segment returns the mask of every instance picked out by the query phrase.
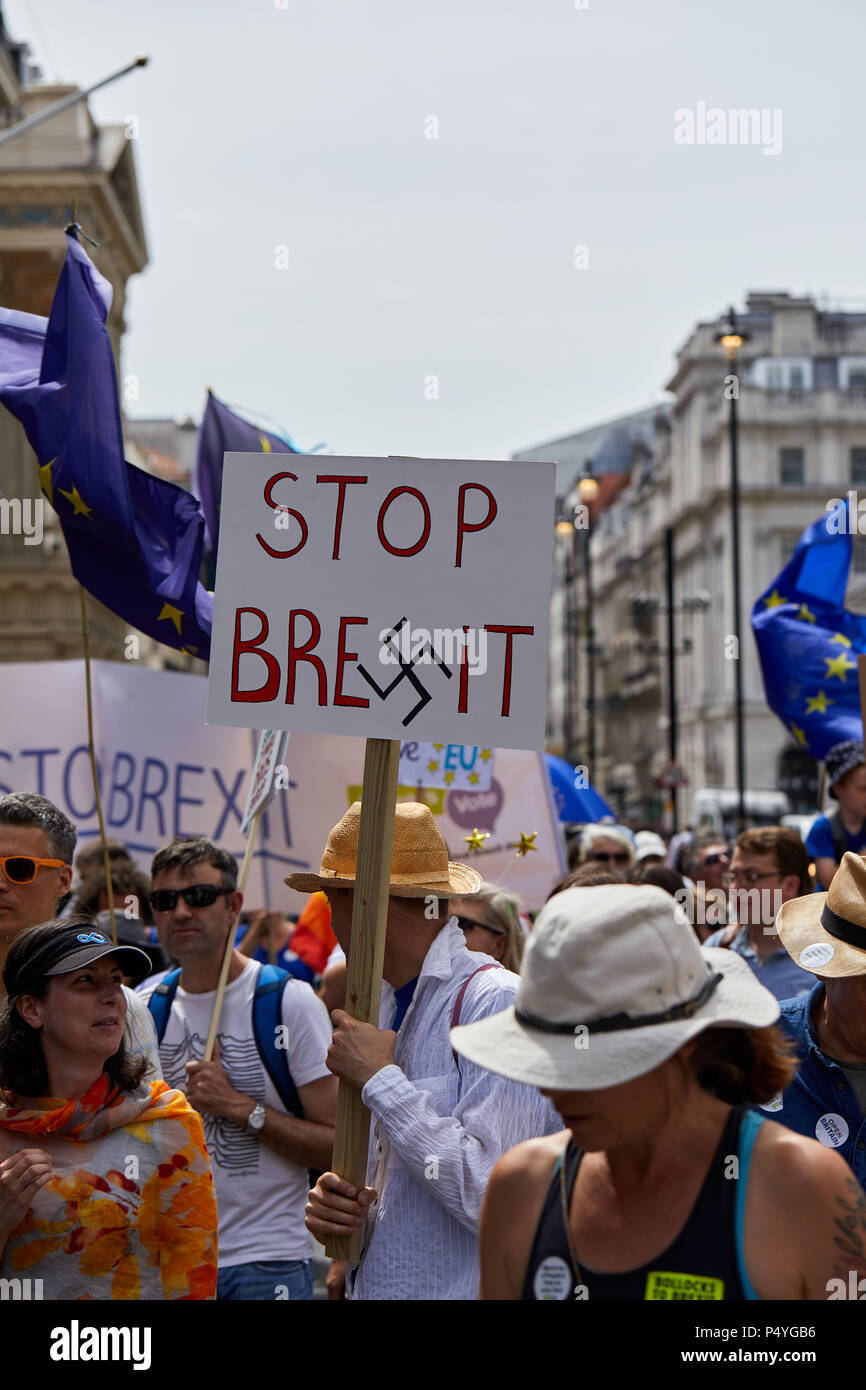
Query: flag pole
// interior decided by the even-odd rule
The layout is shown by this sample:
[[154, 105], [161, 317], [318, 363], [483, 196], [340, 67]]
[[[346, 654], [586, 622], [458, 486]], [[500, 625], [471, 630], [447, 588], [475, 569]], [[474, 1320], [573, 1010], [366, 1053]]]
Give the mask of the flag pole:
[[103, 853], [103, 859], [110, 916], [112, 940], [117, 946], [114, 899], [109, 858], [95, 753], [93, 728], [91, 674], [89, 644], [84, 587], [79, 583], [81, 616], [86, 682], [86, 697], [88, 736], [88, 743], [97, 813]]
[[[235, 932], [236, 928], [233, 924], [229, 929], [207, 1037], [203, 1059], [206, 1063], [212, 1059], [216, 1035], [229, 968], [234, 948]], [[251, 821], [246, 849], [238, 883], [237, 891], [244, 893], [260, 822], [265, 806], [261, 805], [255, 813]]]

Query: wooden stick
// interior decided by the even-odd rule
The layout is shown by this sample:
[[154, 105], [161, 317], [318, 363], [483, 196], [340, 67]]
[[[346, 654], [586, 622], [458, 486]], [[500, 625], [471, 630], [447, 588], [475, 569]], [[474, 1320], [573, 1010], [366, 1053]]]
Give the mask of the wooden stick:
[[[212, 1058], [229, 968], [233, 953], [236, 928], [233, 923], [227, 935], [226, 944], [203, 1059], [209, 1062]], [[264, 807], [260, 807], [255, 813], [251, 822], [246, 850], [238, 883], [238, 892], [244, 891], [252, 860], [252, 856]]]
[[92, 709], [91, 671], [85, 598], [83, 585], [79, 584], [82, 633], [85, 664], [88, 742], [95, 799], [103, 853], [103, 860], [110, 916], [111, 933], [113, 944], [117, 945], [114, 898], [109, 855], [106, 837], [95, 754]]
[[[393, 843], [400, 741], [367, 738], [366, 744], [350, 949], [348, 955], [346, 1008], [355, 1018], [378, 1026]], [[370, 1112], [362, 1102], [360, 1092], [341, 1080], [339, 1086], [332, 1170], [359, 1190], [366, 1185], [370, 1120]], [[360, 1229], [347, 1236], [330, 1236], [325, 1243], [326, 1254], [332, 1259], [358, 1261], [360, 1254], [361, 1233]]]

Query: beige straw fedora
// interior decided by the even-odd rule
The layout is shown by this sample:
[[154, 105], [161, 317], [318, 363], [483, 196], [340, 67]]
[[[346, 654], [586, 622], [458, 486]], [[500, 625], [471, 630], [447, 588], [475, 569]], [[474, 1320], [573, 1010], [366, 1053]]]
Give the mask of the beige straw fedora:
[[[429, 806], [413, 802], [403, 802], [396, 805], [391, 873], [389, 894], [398, 897], [418, 898], [434, 895], [467, 897], [479, 892], [483, 877], [471, 867], [449, 861], [447, 847]], [[284, 883], [297, 891], [311, 892], [333, 886], [355, 887], [361, 804], [355, 801], [329, 835], [321, 863], [321, 874], [297, 873], [285, 878]]]
[[858, 854], [846, 851], [827, 892], [809, 894], [783, 903], [776, 917], [775, 925], [784, 947], [795, 962], [804, 969], [821, 976], [834, 978], [866, 974], [866, 864]]

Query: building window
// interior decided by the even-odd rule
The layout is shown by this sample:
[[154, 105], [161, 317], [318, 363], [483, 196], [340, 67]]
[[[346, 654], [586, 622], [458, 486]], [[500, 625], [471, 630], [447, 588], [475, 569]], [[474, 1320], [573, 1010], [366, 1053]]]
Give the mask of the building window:
[[848, 373], [848, 389], [852, 391], [860, 393], [866, 391], [866, 370], [862, 369], [852, 370]]
[[805, 386], [805, 375], [802, 365], [791, 365], [789, 375], [789, 383], [791, 391], [802, 391]]
[[804, 452], [802, 448], [781, 448], [780, 453], [780, 481], [783, 486], [798, 486], [804, 484]]
[[857, 446], [850, 449], [850, 481], [855, 484], [866, 484], [866, 447]]

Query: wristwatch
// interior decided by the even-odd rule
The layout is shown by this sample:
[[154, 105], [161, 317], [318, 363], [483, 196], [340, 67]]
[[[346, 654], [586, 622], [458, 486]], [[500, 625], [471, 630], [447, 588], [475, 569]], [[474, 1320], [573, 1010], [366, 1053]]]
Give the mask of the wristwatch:
[[257, 1133], [261, 1131], [265, 1123], [266, 1117], [266, 1113], [264, 1105], [257, 1101], [254, 1107], [248, 1118], [246, 1126], [247, 1132]]

